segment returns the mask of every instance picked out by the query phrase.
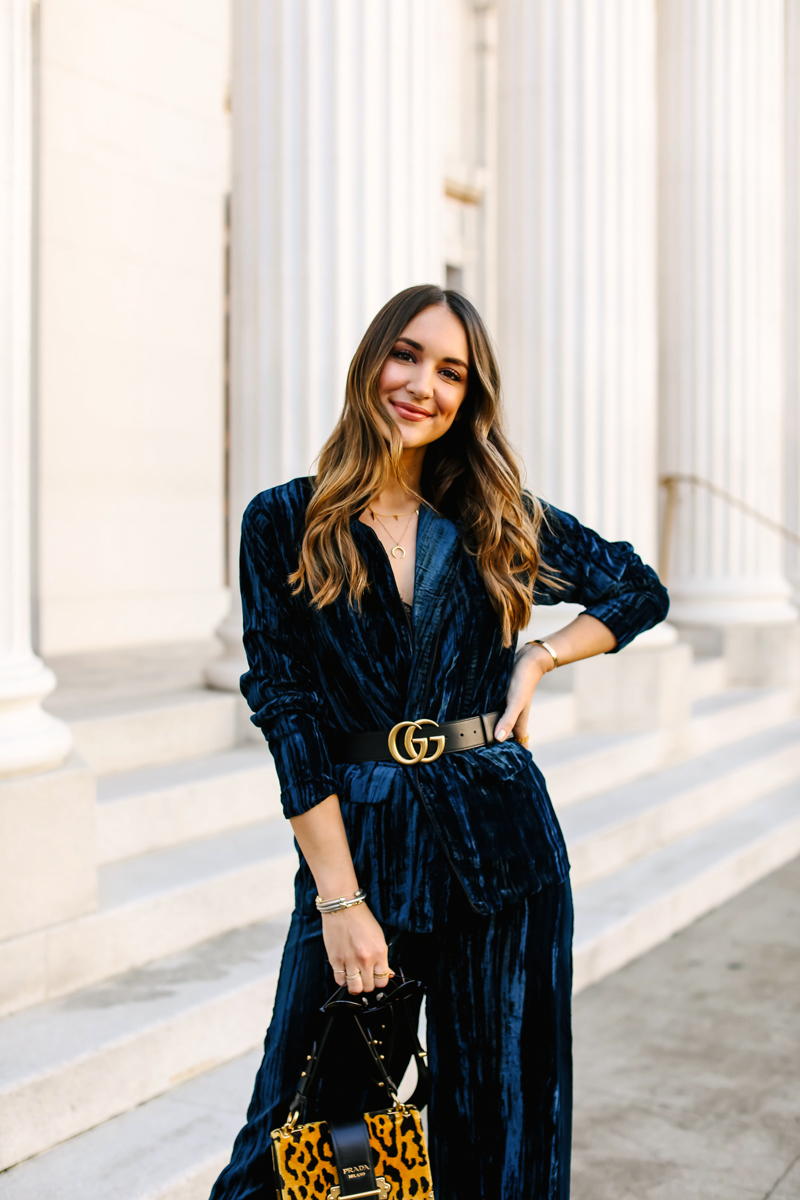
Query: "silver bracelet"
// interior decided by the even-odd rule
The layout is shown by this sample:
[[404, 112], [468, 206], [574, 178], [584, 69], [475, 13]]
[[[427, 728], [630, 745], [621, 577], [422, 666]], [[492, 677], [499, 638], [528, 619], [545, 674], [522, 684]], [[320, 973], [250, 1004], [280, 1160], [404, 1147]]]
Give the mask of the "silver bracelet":
[[328, 914], [342, 911], [366, 902], [366, 892], [361, 888], [356, 891], [352, 897], [338, 897], [324, 901], [318, 894], [315, 900], [317, 911], [321, 914]]

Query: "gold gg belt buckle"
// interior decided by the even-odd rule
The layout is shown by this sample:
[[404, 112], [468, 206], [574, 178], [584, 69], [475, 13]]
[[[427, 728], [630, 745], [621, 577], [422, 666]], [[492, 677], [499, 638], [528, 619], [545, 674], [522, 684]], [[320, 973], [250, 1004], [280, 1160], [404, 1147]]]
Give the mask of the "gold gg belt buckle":
[[[403, 765], [413, 765], [435, 761], [444, 752], [446, 735], [436, 735], [416, 737], [422, 726], [432, 726], [439, 729], [438, 723], [430, 719], [422, 718], [416, 721], [405, 720], [398, 723], [391, 730], [388, 737], [388, 748], [394, 760]], [[406, 732], [403, 739], [403, 744], [409, 757], [404, 757], [397, 748], [397, 737], [404, 728]], [[429, 740], [437, 744], [435, 750], [428, 755]]]

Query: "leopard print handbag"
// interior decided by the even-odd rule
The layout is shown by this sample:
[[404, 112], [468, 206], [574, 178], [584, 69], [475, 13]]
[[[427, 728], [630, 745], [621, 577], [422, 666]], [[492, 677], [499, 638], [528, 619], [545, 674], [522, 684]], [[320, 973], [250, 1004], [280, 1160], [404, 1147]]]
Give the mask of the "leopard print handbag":
[[[309, 1057], [285, 1124], [270, 1134], [274, 1174], [280, 1200], [413, 1200], [434, 1200], [429, 1158], [420, 1112], [414, 1101], [426, 1103], [430, 1077], [423, 1050], [409, 1022], [403, 999], [419, 984], [401, 979], [397, 985], [371, 999], [362, 995], [350, 997], [343, 988], [322, 1009], [329, 1017]], [[335, 1023], [336, 1013], [348, 1008], [365, 1044], [377, 1078], [377, 1086], [392, 1098], [392, 1107], [365, 1113], [354, 1118], [302, 1122], [322, 1054]], [[410, 1102], [401, 1103], [380, 1048], [387, 1049], [378, 1040], [365, 1017], [386, 1011], [390, 1005], [406, 1021], [418, 1075], [418, 1086]]]
[[[282, 1200], [345, 1200], [346, 1196], [375, 1197], [381, 1200], [434, 1200], [427, 1149], [419, 1111], [413, 1107], [399, 1103], [392, 1110], [364, 1114], [373, 1163], [355, 1163], [337, 1170], [330, 1129], [326, 1122], [317, 1122], [276, 1130], [271, 1133], [273, 1165]], [[346, 1184], [357, 1185], [356, 1190], [342, 1190], [342, 1174]], [[370, 1189], [369, 1166], [374, 1176], [375, 1187]]]

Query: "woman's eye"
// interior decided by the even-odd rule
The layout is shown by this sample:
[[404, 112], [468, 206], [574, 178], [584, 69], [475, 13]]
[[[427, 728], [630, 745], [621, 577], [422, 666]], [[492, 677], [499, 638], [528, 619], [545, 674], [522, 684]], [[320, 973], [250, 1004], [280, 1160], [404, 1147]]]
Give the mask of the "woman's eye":
[[414, 361], [412, 352], [406, 349], [399, 348], [393, 351], [393, 356], [404, 361]]
[[452, 369], [443, 369], [442, 374], [449, 379], [454, 382], [461, 382], [461, 376], [457, 372], [452, 370]]

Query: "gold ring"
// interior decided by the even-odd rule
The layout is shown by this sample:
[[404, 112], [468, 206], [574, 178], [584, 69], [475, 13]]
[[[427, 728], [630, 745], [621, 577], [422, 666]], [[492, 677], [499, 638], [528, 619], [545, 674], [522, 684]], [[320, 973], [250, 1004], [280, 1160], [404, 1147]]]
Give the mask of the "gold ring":
[[376, 978], [381, 978], [388, 977], [393, 973], [388, 970], [385, 972], [377, 972], [373, 971], [373, 976]]
[[529, 735], [525, 735], [523, 736], [517, 736], [516, 740], [521, 744], [526, 745], [529, 741]]
[[361, 976], [361, 971], [359, 970], [354, 974], [349, 975], [345, 973], [345, 978], [348, 980], [354, 979]]

